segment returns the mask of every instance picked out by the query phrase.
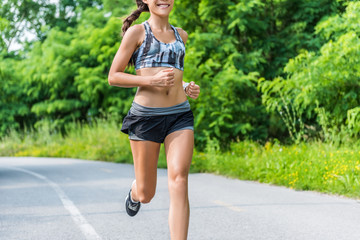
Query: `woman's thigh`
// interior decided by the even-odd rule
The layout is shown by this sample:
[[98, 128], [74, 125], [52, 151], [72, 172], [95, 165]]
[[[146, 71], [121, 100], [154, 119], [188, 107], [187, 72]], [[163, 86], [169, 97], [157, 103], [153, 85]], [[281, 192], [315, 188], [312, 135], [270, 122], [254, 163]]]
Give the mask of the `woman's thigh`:
[[174, 179], [177, 177], [187, 177], [190, 167], [193, 154], [194, 142], [194, 135], [193, 130], [185, 129], [186, 130], [181, 130], [173, 132], [166, 137], [164, 142], [167, 161], [168, 169], [168, 173], [169, 177]]
[[160, 143], [149, 141], [140, 141], [130, 140], [130, 144], [131, 146], [134, 164], [135, 173], [137, 190], [146, 192], [155, 193], [157, 177], [157, 166], [160, 148]]

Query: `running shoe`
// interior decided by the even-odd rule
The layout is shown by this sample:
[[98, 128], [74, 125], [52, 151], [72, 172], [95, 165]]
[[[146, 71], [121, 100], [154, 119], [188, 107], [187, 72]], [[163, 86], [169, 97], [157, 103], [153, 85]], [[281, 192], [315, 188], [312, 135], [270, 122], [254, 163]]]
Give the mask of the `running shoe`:
[[138, 212], [140, 208], [141, 204], [140, 202], [133, 202], [131, 199], [131, 188], [125, 200], [125, 206], [127, 214], [132, 217], [136, 215]]

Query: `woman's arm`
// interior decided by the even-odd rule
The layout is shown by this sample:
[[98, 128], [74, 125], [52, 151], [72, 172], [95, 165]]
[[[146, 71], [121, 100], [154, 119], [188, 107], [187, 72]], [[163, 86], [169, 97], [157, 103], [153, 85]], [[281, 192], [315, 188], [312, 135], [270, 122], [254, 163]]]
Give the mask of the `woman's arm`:
[[[184, 90], [187, 96], [188, 96], [194, 99], [197, 99], [200, 93], [200, 86], [196, 84], [192, 81], [189, 83], [182, 81]], [[188, 37], [188, 35], [186, 31], [181, 28], [177, 28], [178, 31], [184, 43], [184, 45], [186, 44]]]
[[137, 46], [139, 42], [141, 37], [144, 33], [144, 28], [140, 25], [136, 25], [129, 28], [123, 38], [120, 46], [113, 60], [108, 76], [108, 81], [109, 85], [114, 86], [123, 87], [127, 87], [148, 86], [150, 81], [151, 76], [139, 76], [131, 74], [124, 73], [124, 71], [129, 62], [131, 57]]

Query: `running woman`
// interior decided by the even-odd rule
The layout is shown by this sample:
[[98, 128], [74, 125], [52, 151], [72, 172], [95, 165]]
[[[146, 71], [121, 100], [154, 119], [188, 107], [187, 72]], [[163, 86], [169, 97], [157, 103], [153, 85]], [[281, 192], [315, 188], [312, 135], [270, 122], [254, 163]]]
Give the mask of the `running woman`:
[[[194, 118], [186, 96], [196, 99], [200, 92], [200, 87], [193, 82], [187, 83], [183, 82], [185, 47], [188, 35], [183, 29], [172, 26], [169, 22], [169, 15], [173, 7], [174, 0], [136, 0], [138, 9], [125, 19], [123, 26], [123, 38], [120, 46], [115, 56], [109, 72], [108, 81], [110, 85], [125, 88], [138, 87], [133, 103], [127, 115], [124, 119], [121, 131], [129, 135], [135, 170], [135, 177], [125, 201], [125, 205], [128, 215], [135, 216], [139, 210], [142, 203], [149, 203], [155, 194], [157, 178], [157, 166], [161, 142], [164, 143], [168, 169], [168, 186], [170, 195], [169, 224], [171, 239], [187, 239], [189, 220], [188, 175], [193, 153], [194, 141]], [[150, 18], [141, 24], [130, 26], [139, 17], [142, 12], [150, 12]], [[136, 75], [123, 73], [128, 64], [135, 64]]]

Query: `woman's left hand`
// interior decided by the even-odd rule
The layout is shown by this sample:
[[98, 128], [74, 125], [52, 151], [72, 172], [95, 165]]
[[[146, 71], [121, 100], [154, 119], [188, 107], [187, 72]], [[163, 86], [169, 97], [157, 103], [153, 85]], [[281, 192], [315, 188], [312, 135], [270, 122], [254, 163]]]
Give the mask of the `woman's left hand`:
[[186, 87], [185, 91], [186, 93], [190, 98], [197, 99], [200, 93], [200, 86], [196, 84], [194, 83], [196, 82], [191, 81], [189, 85]]

